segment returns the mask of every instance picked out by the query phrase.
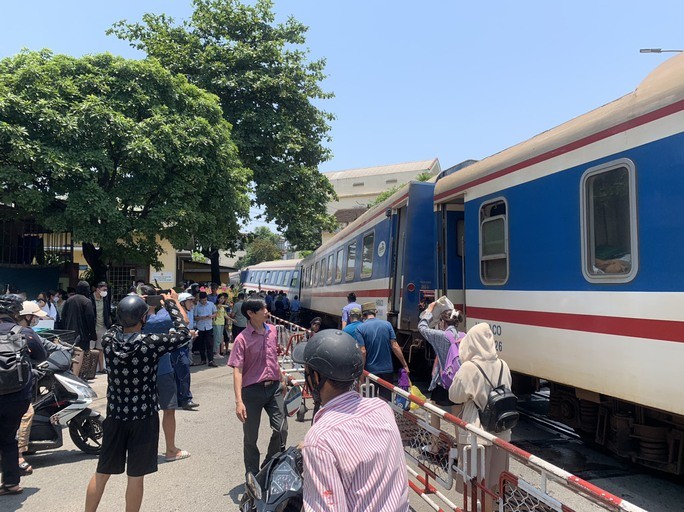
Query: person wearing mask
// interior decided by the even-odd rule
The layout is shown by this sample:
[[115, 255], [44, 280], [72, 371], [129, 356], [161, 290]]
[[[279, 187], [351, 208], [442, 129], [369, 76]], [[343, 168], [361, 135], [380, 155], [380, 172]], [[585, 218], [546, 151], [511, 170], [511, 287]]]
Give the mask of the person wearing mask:
[[212, 321], [213, 331], [213, 350], [214, 354], [224, 355], [227, 349], [227, 345], [223, 341], [223, 334], [225, 329], [225, 325], [228, 307], [227, 302], [228, 297], [227, 293], [222, 293], [217, 297], [216, 308], [216, 315]]
[[150, 309], [144, 299], [138, 296], [126, 296], [117, 305], [117, 323], [105, 333], [103, 340], [106, 362], [109, 369], [107, 393], [107, 416], [103, 424], [102, 446], [96, 471], [88, 484], [85, 503], [85, 512], [96, 512], [110, 476], [127, 471], [126, 512], [138, 512], [143, 501], [144, 476], [157, 471], [157, 454], [159, 431], [159, 422], [156, 383], [158, 361], [161, 356], [188, 343], [190, 338], [187, 322], [178, 306], [176, 293], [172, 291], [163, 296], [163, 305], [173, 322], [173, 332], [166, 334], [143, 334], [142, 331]]
[[249, 299], [242, 303], [242, 314], [250, 319], [248, 325], [236, 338], [227, 364], [234, 369], [233, 380], [236, 405], [235, 410], [236, 416], [243, 424], [243, 452], [245, 471], [255, 474], [259, 471], [260, 452], [257, 445], [262, 409], [270, 417], [271, 436], [265, 461], [280, 451], [281, 441], [285, 445], [287, 438], [287, 420], [284, 411], [283, 391], [285, 387], [281, 380], [280, 368], [278, 362], [278, 351], [277, 332], [274, 326], [266, 323], [268, 316], [268, 309], [263, 299]]
[[214, 303], [209, 302], [207, 292], [201, 291], [198, 296], [198, 303], [195, 308], [194, 313], [194, 317], [195, 327], [198, 333], [195, 344], [199, 350], [201, 360], [199, 365], [206, 365], [210, 367], [218, 367], [213, 360], [213, 349], [214, 345], [213, 328], [212, 323], [217, 314], [217, 309]]
[[362, 324], [361, 319], [362, 313], [360, 308], [352, 308], [348, 314], [348, 318], [349, 322], [342, 330], [353, 337], [355, 336], [356, 329]]
[[57, 310], [51, 300], [51, 295], [48, 293], [42, 292], [38, 294], [35, 302], [46, 315], [40, 319], [54, 320], [55, 322], [57, 319]]
[[342, 310], [341, 325], [343, 330], [349, 322], [349, 312], [353, 309], [361, 309], [361, 305], [356, 302], [356, 294], [352, 292], [348, 294], [347, 299], [348, 303]]
[[237, 297], [237, 301], [234, 305], [230, 316], [232, 319], [232, 337], [234, 342], [238, 335], [244, 330], [247, 325], [248, 320], [242, 313], [242, 305], [244, 301], [245, 297], [244, 293], [240, 292]]
[[[173, 350], [170, 355], [171, 364], [173, 368], [176, 381], [178, 404], [185, 410], [194, 410], [200, 405], [193, 401], [193, 396], [191, 390], [191, 374], [190, 370], [191, 362], [191, 356], [189, 345]], [[181, 293], [178, 297], [178, 303], [183, 309], [188, 319], [188, 326], [190, 330], [191, 339], [196, 337], [196, 332], [194, 329], [194, 297], [189, 293]]]
[[74, 362], [72, 367], [72, 371], [75, 375], [79, 375], [84, 353], [90, 350], [91, 342], [96, 341], [97, 337], [95, 319], [95, 312], [90, 297], [90, 286], [87, 281], [79, 281], [76, 288], [76, 293], [72, 296], [68, 298], [63, 307], [63, 317], [61, 321], [61, 327], [66, 330], [75, 331], [76, 335], [80, 337], [77, 347], [82, 351], [74, 351]]
[[[503, 384], [510, 389], [512, 381], [510, 370], [506, 362], [498, 357], [493, 334], [489, 325], [483, 322], [476, 325], [470, 329], [460, 343], [459, 350], [461, 365], [449, 389], [449, 399], [456, 404], [453, 408], [453, 413], [464, 421], [478, 428], [482, 428], [478, 410], [483, 410], [488, 402], [488, 396], [492, 388], [487, 379], [496, 385]], [[509, 462], [507, 451], [492, 445], [488, 440], [480, 439], [477, 441], [485, 447], [485, 472], [483, 485], [488, 489], [498, 493], [499, 479], [502, 472], [508, 470]], [[463, 446], [469, 444], [468, 432], [462, 429], [458, 429], [457, 441], [460, 453]], [[482, 510], [488, 512], [495, 510], [492, 497], [487, 494]], [[506, 442], [511, 440], [511, 429], [495, 434]]]
[[359, 512], [405, 512], [409, 510], [408, 479], [402, 442], [392, 409], [380, 398], [362, 398], [355, 389], [356, 382], [363, 372], [363, 357], [353, 337], [341, 331], [329, 329], [318, 332], [307, 342], [296, 344], [292, 355], [293, 361], [304, 365], [306, 382], [317, 408], [321, 405], [305, 438], [302, 447], [304, 473], [303, 504], [306, 511], [340, 510]]
[[63, 307], [67, 297], [66, 291], [60, 289], [55, 292], [52, 297], [52, 301], [56, 309], [58, 317], [58, 322], [60, 321], [62, 314]]
[[[409, 369], [400, 346], [398, 345], [393, 327], [388, 321], [376, 318], [377, 311], [375, 303], [369, 302], [363, 304], [361, 308], [364, 322], [356, 328], [355, 336], [363, 354], [365, 370], [392, 384], [394, 370], [392, 358], [392, 352], [399, 361], [408, 374]], [[391, 400], [391, 391], [383, 386], [379, 386], [379, 395], [387, 400]]]
[[108, 293], [108, 286], [106, 282], [99, 282], [91, 298], [92, 305], [95, 312], [95, 319], [97, 340], [91, 343], [91, 349], [95, 349], [99, 350], [99, 365], [100, 369], [97, 373], [106, 373], [104, 365], [104, 354], [101, 343], [102, 337], [106, 331], [112, 326], [111, 317], [111, 300]]
[[[165, 441], [165, 462], [171, 462], [180, 460], [190, 457], [190, 453], [177, 447], [175, 443], [176, 424], [175, 411], [178, 407], [178, 395], [175, 375], [171, 362], [171, 351], [161, 356], [158, 362], [156, 387], [158, 403], [162, 413], [161, 425]], [[156, 307], [152, 306], [142, 331], [145, 334], [168, 334], [174, 327], [173, 321], [167, 310], [160, 306]], [[144, 285], [141, 289], [144, 297], [157, 295], [158, 291], [150, 285]], [[181, 347], [173, 350], [181, 350]]]
[[[0, 496], [21, 493], [24, 489], [19, 485], [22, 471], [19, 465], [20, 457], [17, 438], [17, 434], [24, 416], [30, 406], [33, 395], [34, 379], [30, 372], [29, 376], [21, 390], [0, 394], [0, 466], [2, 474], [2, 482], [0, 486]], [[14, 294], [0, 295], [0, 333], [7, 334], [14, 330], [25, 337], [26, 344], [32, 361], [40, 362], [46, 359], [47, 355], [39, 337], [30, 329], [30, 325], [36, 323], [38, 318], [45, 315], [35, 303], [30, 303], [34, 309], [24, 309], [24, 301], [21, 296]], [[25, 474], [29, 473], [30, 466], [26, 465], [24, 469]]]

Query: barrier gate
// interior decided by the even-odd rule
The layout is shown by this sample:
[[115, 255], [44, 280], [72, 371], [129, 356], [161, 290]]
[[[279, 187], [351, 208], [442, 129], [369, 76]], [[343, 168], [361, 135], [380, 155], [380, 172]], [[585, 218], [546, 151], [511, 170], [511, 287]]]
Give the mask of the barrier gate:
[[[602, 511], [646, 512], [645, 510], [605, 491], [590, 483], [481, 429], [464, 422], [459, 418], [428, 402], [365, 371], [360, 384], [361, 394], [368, 397], [377, 396], [377, 385], [391, 390], [392, 400], [389, 404], [393, 411], [402, 440], [406, 457], [410, 488], [435, 511], [478, 512], [488, 496], [495, 502], [495, 510], [502, 512], [530, 511], [551, 512], [579, 512]], [[281, 369], [291, 384], [304, 387], [304, 398], [310, 398], [305, 389], [301, 366], [292, 362], [290, 355], [293, 345], [305, 338], [307, 331], [297, 325], [272, 317], [277, 327], [281, 349]], [[488, 445], [507, 453], [510, 467], [501, 473], [496, 486], [487, 487], [484, 482], [486, 471], [486, 450]], [[467, 435], [467, 442], [459, 446], [457, 436], [460, 431]], [[440, 427], [431, 426], [432, 417], [440, 418]]]

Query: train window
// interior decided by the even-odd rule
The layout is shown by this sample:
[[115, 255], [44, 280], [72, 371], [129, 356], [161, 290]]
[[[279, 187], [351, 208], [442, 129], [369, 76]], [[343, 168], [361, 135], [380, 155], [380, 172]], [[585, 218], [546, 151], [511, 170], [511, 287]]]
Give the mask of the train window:
[[632, 280], [636, 274], [638, 265], [636, 203], [635, 191], [636, 181], [634, 163], [627, 159], [621, 159], [614, 162], [587, 170], [581, 180], [582, 225], [582, 256], [583, 274], [588, 281], [605, 283], [624, 282]]
[[319, 281], [319, 285], [323, 286], [325, 284], [326, 280], [326, 271], [327, 269], [326, 262], [325, 258], [321, 260], [320, 265], [320, 272], [321, 270]]
[[484, 284], [497, 285], [504, 284], [508, 278], [508, 240], [507, 207], [506, 203], [502, 198], [483, 204], [480, 209], [480, 263], [481, 279]]
[[361, 278], [366, 278], [371, 277], [372, 273], [373, 260], [374, 248], [374, 233], [372, 232], [364, 236], [363, 240], [362, 257], [362, 261]]
[[350, 282], [354, 280], [355, 275], [356, 259], [356, 249], [357, 243], [353, 242], [347, 246], [347, 261], [346, 278], [346, 282]]
[[291, 275], [291, 271], [286, 271], [284, 275], [283, 286], [288, 287], [290, 286]]
[[337, 253], [336, 266], [335, 281], [336, 283], [340, 283], [342, 279], [342, 269], [344, 253], [344, 249], [339, 249]]
[[314, 268], [313, 282], [313, 286], [315, 286], [318, 284], [319, 272], [319, 262], [316, 262]]
[[300, 271], [299, 270], [295, 270], [292, 274], [292, 279], [290, 285], [291, 287], [296, 288], [298, 285], [299, 279], [299, 275]]
[[277, 285], [279, 286], [283, 284], [284, 280], [285, 272], [283, 271], [279, 271], [278, 274], [277, 281]]
[[270, 281], [270, 271], [265, 271], [265, 273], [264, 278], [262, 282], [266, 284], [268, 284]]
[[328, 257], [328, 269], [327, 284], [332, 284], [333, 279], [334, 275], [334, 254], [330, 254]]

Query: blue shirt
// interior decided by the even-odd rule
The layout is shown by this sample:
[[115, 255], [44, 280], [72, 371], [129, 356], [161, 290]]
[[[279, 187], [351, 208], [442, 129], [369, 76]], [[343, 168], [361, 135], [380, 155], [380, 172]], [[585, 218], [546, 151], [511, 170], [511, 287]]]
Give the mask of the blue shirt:
[[341, 317], [342, 322], [348, 322], [349, 320], [349, 313], [352, 309], [356, 308], [360, 310], [361, 310], [361, 305], [360, 305], [356, 302], [351, 302], [346, 305], [342, 310], [342, 319]]
[[[173, 322], [167, 310], [165, 309], [160, 309], [158, 313], [150, 316], [146, 322], [142, 332], [146, 334], [166, 334], [174, 327]], [[158, 363], [157, 376], [173, 372], [173, 370], [170, 359], [170, 353], [167, 353], [159, 358]]]
[[[205, 316], [210, 316], [217, 312], [216, 305], [211, 302], [207, 301], [205, 305], [198, 303], [193, 310], [194, 314], [194, 318]], [[213, 330], [212, 318], [207, 318], [209, 319], [195, 320], [195, 326], [197, 330], [202, 331]]]
[[366, 360], [365, 369], [374, 374], [393, 373], [393, 366], [390, 341], [397, 338], [390, 323], [387, 321], [375, 318], [370, 318], [357, 327], [355, 334], [358, 344], [366, 349]]
[[345, 332], [349, 334], [353, 337], [355, 337], [355, 334], [357, 329], [362, 323], [362, 322], [358, 320], [348, 324], [343, 330]]
[[294, 299], [291, 303], [291, 305], [290, 309], [292, 312], [296, 312], [300, 311], [301, 307], [301, 303], [300, 302], [298, 299]]

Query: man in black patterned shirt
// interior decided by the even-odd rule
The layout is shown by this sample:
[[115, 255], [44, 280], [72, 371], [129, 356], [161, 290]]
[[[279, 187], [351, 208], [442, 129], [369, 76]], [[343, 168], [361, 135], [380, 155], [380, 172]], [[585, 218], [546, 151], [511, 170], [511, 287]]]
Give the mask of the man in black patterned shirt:
[[127, 468], [126, 512], [137, 512], [141, 506], [143, 495], [144, 475], [157, 471], [157, 454], [159, 431], [159, 424], [156, 380], [158, 359], [164, 354], [182, 346], [190, 341], [187, 321], [177, 303], [177, 294], [172, 290], [164, 299], [163, 304], [173, 321], [175, 331], [165, 334], [141, 334], [142, 328], [150, 308], [144, 299], [136, 295], [125, 296], [119, 303], [117, 310], [117, 323], [106, 332], [102, 340], [105, 359], [108, 368], [107, 415], [103, 425], [103, 442], [96, 472], [91, 479], [87, 489], [85, 508], [86, 512], [96, 511], [110, 475], [122, 473]]

